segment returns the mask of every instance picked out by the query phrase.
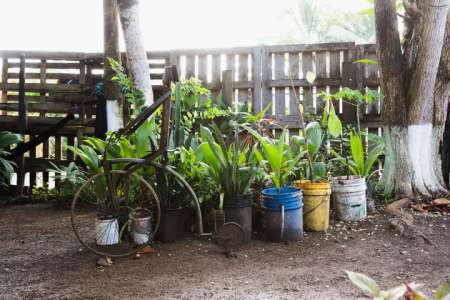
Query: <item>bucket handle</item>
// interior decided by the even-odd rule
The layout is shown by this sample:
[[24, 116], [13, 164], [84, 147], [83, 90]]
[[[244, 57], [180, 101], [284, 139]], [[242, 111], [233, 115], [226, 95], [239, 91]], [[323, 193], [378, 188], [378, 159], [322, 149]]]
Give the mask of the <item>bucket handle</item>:
[[308, 211], [303, 213], [303, 215], [307, 215], [313, 212], [319, 207], [323, 204], [325, 203], [326, 199], [322, 199], [320, 203]]
[[281, 227], [280, 237], [281, 242], [283, 239], [285, 223], [285, 209], [284, 205], [281, 205], [281, 224], [280, 229]]

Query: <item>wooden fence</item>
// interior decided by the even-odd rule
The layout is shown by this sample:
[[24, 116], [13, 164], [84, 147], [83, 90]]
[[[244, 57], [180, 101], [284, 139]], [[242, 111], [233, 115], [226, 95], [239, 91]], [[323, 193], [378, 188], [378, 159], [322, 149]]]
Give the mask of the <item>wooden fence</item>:
[[[344, 86], [360, 89], [371, 88], [378, 89], [378, 66], [353, 63], [362, 58], [376, 59], [375, 45], [356, 45], [352, 43], [331, 43], [308, 45], [282, 45], [217, 49], [176, 50], [148, 52], [149, 64], [152, 82], [156, 88], [160, 87], [165, 65], [177, 64], [182, 77], [194, 76], [200, 79], [211, 92], [211, 97], [215, 98], [222, 92], [228, 102], [235, 103], [247, 103], [252, 111], [256, 113], [270, 105], [269, 114], [291, 130], [298, 130], [299, 126], [294, 91], [300, 95], [306, 111], [320, 114], [323, 104], [317, 93], [324, 90], [333, 92]], [[26, 101], [28, 105], [28, 126], [26, 138], [41, 133], [71, 112], [77, 117], [55, 135], [35, 149], [26, 154], [26, 170], [30, 174], [27, 180], [29, 186], [50, 182], [47, 170], [49, 159], [61, 165], [74, 160], [73, 154], [64, 145], [75, 145], [86, 135], [93, 135], [95, 128], [95, 110], [96, 104], [95, 87], [103, 72], [103, 59], [102, 54], [56, 52], [0, 51], [2, 63], [0, 114], [0, 130], [17, 131], [18, 121], [19, 59], [21, 54], [25, 54], [26, 78]], [[378, 131], [380, 115], [380, 102], [376, 101], [363, 109], [362, 125], [372, 131]], [[345, 122], [354, 122], [356, 117], [355, 107], [347, 103], [339, 103], [338, 112]], [[311, 86], [305, 77], [308, 71], [316, 74], [316, 79]]]

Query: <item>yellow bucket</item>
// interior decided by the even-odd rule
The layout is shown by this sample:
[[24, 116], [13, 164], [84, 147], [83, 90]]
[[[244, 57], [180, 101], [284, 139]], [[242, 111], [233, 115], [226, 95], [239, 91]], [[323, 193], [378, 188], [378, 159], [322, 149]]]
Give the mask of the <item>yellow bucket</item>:
[[303, 209], [303, 214], [304, 228], [311, 231], [324, 231], [328, 229], [329, 225], [330, 200], [331, 190], [331, 186], [328, 181], [316, 182], [311, 182], [308, 180], [298, 180], [293, 183], [295, 187], [302, 189], [304, 206]]

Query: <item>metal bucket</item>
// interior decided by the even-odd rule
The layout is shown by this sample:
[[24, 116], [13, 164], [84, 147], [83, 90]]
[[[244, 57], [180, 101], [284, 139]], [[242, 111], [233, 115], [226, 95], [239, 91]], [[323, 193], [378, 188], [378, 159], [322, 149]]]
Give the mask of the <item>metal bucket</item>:
[[337, 219], [347, 221], [357, 221], [367, 217], [367, 203], [366, 192], [367, 188], [365, 178], [361, 176], [343, 176], [339, 177], [332, 178], [332, 186], [334, 206]]
[[282, 188], [281, 192], [279, 192], [274, 188], [266, 189], [262, 191], [262, 197], [265, 210], [264, 213], [264, 227], [267, 238], [272, 241], [280, 241], [287, 240], [294, 241], [303, 239], [303, 210], [302, 193], [300, 189], [289, 187], [287, 188]]
[[100, 246], [107, 246], [117, 244], [119, 243], [119, 224], [117, 218], [107, 219], [101, 219], [97, 218], [95, 221], [96, 239], [96, 244]]
[[325, 231], [328, 229], [329, 225], [330, 200], [331, 190], [330, 182], [326, 181], [316, 182], [311, 182], [308, 180], [300, 180], [293, 183], [298, 188], [302, 189], [303, 195], [303, 215], [304, 229], [312, 231]]
[[143, 217], [133, 217], [132, 221], [133, 221], [132, 225], [133, 229], [133, 240], [135, 244], [140, 245], [147, 243], [149, 240], [152, 229], [151, 218], [151, 216], [147, 216]]

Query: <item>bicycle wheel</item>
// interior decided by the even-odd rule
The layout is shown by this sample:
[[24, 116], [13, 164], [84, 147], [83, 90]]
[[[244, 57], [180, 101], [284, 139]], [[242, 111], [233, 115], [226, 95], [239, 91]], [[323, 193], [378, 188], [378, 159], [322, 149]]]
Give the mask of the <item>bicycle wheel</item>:
[[108, 182], [106, 173], [98, 174], [88, 179], [79, 189], [74, 197], [71, 208], [71, 221], [74, 233], [82, 245], [91, 251], [101, 256], [116, 257], [125, 257], [135, 253], [151, 242], [159, 227], [161, 211], [159, 199], [153, 186], [141, 176], [121, 170], [114, 170], [107, 173], [111, 180], [112, 191], [108, 189]]

